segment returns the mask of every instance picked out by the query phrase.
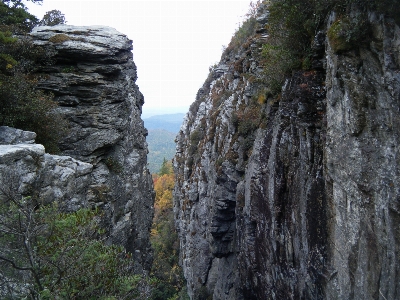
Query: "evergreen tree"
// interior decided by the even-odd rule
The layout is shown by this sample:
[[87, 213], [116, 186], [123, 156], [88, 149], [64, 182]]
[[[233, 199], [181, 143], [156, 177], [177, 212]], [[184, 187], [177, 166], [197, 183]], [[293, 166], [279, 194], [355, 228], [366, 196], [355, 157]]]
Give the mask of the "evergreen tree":
[[[8, 26], [8, 31], [11, 27], [14, 32], [25, 32], [29, 31], [38, 23], [38, 19], [33, 15], [28, 12], [26, 6], [22, 2], [22, 0], [2, 0], [0, 3], [0, 27]], [[42, 0], [29, 0], [32, 2], [42, 4]], [[4, 28], [0, 28], [1, 32]]]
[[62, 12], [58, 10], [53, 10], [46, 12], [46, 13], [43, 18], [40, 22], [39, 25], [42, 26], [54, 26], [60, 24], [65, 24], [66, 22], [64, 14], [62, 14]]
[[172, 163], [171, 161], [167, 161], [165, 157], [164, 157], [162, 165], [158, 174], [160, 176], [166, 175], [168, 174], [172, 174], [173, 172]]

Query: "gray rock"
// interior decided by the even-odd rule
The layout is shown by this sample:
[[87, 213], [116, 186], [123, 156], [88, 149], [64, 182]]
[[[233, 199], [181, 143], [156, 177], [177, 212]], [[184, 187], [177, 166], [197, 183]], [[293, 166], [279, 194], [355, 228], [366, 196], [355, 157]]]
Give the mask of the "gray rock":
[[37, 158], [44, 155], [45, 150], [43, 146], [38, 144], [17, 144], [15, 145], [0, 145], [0, 163], [6, 165], [12, 164], [14, 162], [25, 158], [26, 157]]
[[[106, 229], [106, 242], [121, 245], [133, 254], [136, 272], [149, 271], [152, 259], [149, 237], [153, 214], [154, 193], [152, 179], [147, 167], [147, 144], [145, 139], [147, 132], [140, 117], [144, 99], [135, 82], [137, 78], [135, 65], [132, 59], [132, 42], [124, 35], [109, 27], [98, 26], [82, 27], [63, 25], [49, 27], [44, 26], [35, 28], [30, 35], [34, 44], [40, 45], [53, 55], [54, 65], [38, 68], [42, 79], [38, 84], [38, 88], [52, 92], [59, 104], [58, 110], [69, 122], [69, 131], [67, 137], [60, 142], [61, 156], [44, 155], [44, 149], [39, 145], [25, 146], [17, 145], [23, 148], [8, 149], [4, 154], [0, 153], [0, 167], [4, 169], [11, 168], [18, 178], [17, 185], [21, 193], [28, 194], [36, 191], [45, 203], [57, 200], [64, 211], [73, 211], [83, 207], [98, 207], [104, 210], [103, 225]], [[11, 138], [3, 138], [7, 143]], [[18, 141], [27, 139], [18, 137]]]
[[119, 63], [126, 62], [130, 57], [124, 52], [127, 50], [132, 50], [132, 42], [124, 35], [120, 33], [113, 28], [104, 26], [83, 26], [61, 25], [55, 26], [43, 26], [35, 27], [30, 34], [34, 39], [34, 43], [38, 45], [46, 46], [50, 44], [62, 55], [64, 59], [70, 59], [75, 61], [82, 61], [86, 62], [91, 61], [97, 63], [104, 61], [105, 62]]
[[400, 28], [384, 18], [371, 14], [372, 31], [371, 41], [368, 47], [360, 49], [360, 54], [334, 55], [328, 43], [327, 56], [327, 140], [325, 150], [326, 163], [325, 168], [327, 184], [329, 188], [329, 204], [332, 205], [330, 228], [331, 241], [328, 245], [331, 249], [330, 264], [336, 275], [328, 281], [326, 293], [328, 299], [397, 299], [400, 295], [400, 287], [399, 278], [400, 266], [398, 258], [399, 241], [397, 232], [400, 225], [399, 194], [400, 181], [399, 172], [399, 139], [400, 117], [398, 106], [400, 95], [399, 57]]
[[[399, 234], [399, 142], [400, 114], [398, 103], [400, 96], [400, 28], [391, 21], [371, 13], [369, 17], [373, 34], [368, 45], [338, 55], [333, 53], [323, 31], [317, 34], [313, 43], [313, 72], [298, 71], [285, 81], [280, 99], [267, 98], [264, 104], [257, 107], [259, 114], [249, 113], [254, 101], [266, 87], [257, 83], [263, 80], [257, 52], [262, 41], [255, 36], [245, 55], [239, 50], [235, 53], [227, 52], [222, 56], [217, 76], [211, 73], [198, 94], [177, 137], [177, 151], [174, 162], [176, 181], [174, 193], [174, 211], [181, 244], [181, 260], [190, 298], [238, 299], [397, 299], [400, 295]], [[263, 121], [251, 130], [246, 129], [258, 115], [263, 116]], [[248, 75], [232, 77], [232, 68]]]
[[35, 143], [36, 133], [13, 128], [6, 126], [0, 126], [0, 145], [22, 144], [31, 144]]
[[48, 204], [54, 201], [58, 202], [62, 210], [67, 211], [75, 211], [80, 208], [88, 207], [86, 196], [91, 180], [90, 176], [93, 166], [90, 164], [78, 161], [70, 157], [45, 154], [44, 146], [37, 144], [19, 144], [17, 145], [0, 145], [0, 184], [10, 192], [24, 197], [36, 195], [44, 204]]
[[[136, 67], [132, 59], [131, 46], [132, 42], [125, 36], [109, 28], [75, 28], [65, 27], [65, 30], [61, 28], [49, 28], [49, 31], [56, 30], [74, 39], [79, 39], [75, 31], [82, 31], [84, 43], [73, 42], [64, 46], [49, 42], [36, 35], [47, 48], [52, 46], [58, 51], [56, 64], [61, 70], [57, 73], [50, 73], [47, 80], [39, 83], [41, 88], [54, 92], [57, 101], [62, 96], [74, 97], [74, 106], [60, 104], [60, 110], [70, 122], [70, 133], [61, 144], [62, 153], [94, 165], [88, 202], [104, 207], [107, 211], [110, 242], [122, 245], [133, 254], [139, 270], [143, 268], [149, 270], [151, 261], [151, 247], [149, 241], [149, 232], [152, 222], [154, 194], [151, 176], [147, 168], [147, 145], [145, 138], [147, 132], [140, 117], [144, 100], [135, 82], [137, 78]], [[91, 43], [96, 49], [92, 52], [86, 49], [86, 43]], [[66, 66], [65, 57], [73, 57], [73, 62]], [[73, 72], [65, 72], [69, 65]], [[47, 31], [40, 29], [45, 36]], [[127, 202], [135, 204], [127, 206]]]

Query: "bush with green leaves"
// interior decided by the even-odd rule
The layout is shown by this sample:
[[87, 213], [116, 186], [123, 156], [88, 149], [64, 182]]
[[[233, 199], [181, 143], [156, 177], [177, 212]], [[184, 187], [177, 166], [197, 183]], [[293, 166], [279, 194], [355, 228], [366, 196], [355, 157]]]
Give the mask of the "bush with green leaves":
[[256, 2], [250, 2], [249, 11], [245, 15], [243, 21], [235, 32], [228, 46], [225, 50], [229, 52], [240, 47], [253, 35], [256, 24], [256, 19], [257, 11], [262, 2], [261, 0], [257, 0]]
[[29, 299], [134, 299], [137, 295], [137, 286], [141, 278], [130, 273], [132, 262], [130, 253], [126, 253], [122, 247], [113, 245], [107, 246], [100, 239], [102, 231], [98, 225], [100, 216], [100, 212], [96, 210], [83, 209], [70, 213], [63, 213], [59, 211], [56, 203], [46, 206], [42, 206], [32, 197], [20, 197], [9, 185], [0, 187], [0, 296], [4, 299], [24, 298]]
[[244, 153], [245, 161], [249, 158], [250, 154], [248, 151], [252, 149], [255, 139], [255, 132], [260, 126], [263, 120], [264, 114], [262, 111], [262, 105], [257, 98], [262, 98], [262, 94], [258, 97], [254, 97], [249, 105], [242, 105], [242, 107], [233, 114], [231, 121], [236, 130], [235, 139], [241, 138], [240, 145]]
[[264, 79], [268, 84], [268, 94], [274, 95], [279, 93], [281, 90], [282, 84], [285, 78], [292, 70], [300, 67], [301, 61], [298, 57], [293, 51], [286, 47], [277, 43], [276, 44], [271, 42], [263, 45], [261, 54], [264, 60]]
[[365, 16], [360, 16], [357, 18], [352, 18], [344, 17], [340, 18], [333, 23], [327, 32], [331, 47], [334, 52], [339, 53], [353, 49], [357, 48], [368, 40], [369, 29], [369, 25], [366, 20]]
[[273, 94], [277, 93], [282, 85], [286, 76], [290, 74], [293, 70], [310, 67], [311, 47], [311, 42], [318, 31], [323, 27], [328, 13], [333, 9], [335, 0], [306, 0], [302, 1], [296, 0], [271, 0], [269, 5], [270, 15], [268, 25], [268, 29], [270, 36], [267, 44], [263, 45], [262, 54], [265, 61], [265, 73]]
[[48, 153], [58, 153], [58, 141], [66, 134], [68, 126], [66, 121], [56, 109], [57, 105], [53, 100], [52, 94], [47, 94], [42, 91], [35, 89], [35, 82], [30, 81], [24, 74], [16, 74], [13, 76], [0, 76], [0, 125], [14, 127], [25, 130], [37, 132], [37, 137], [36, 142], [44, 145]]
[[253, 16], [243, 21], [243, 22], [236, 31], [233, 37], [232, 38], [230, 43], [228, 47], [228, 50], [232, 48], [236, 48], [245, 43], [248, 38], [252, 35], [256, 24], [256, 20]]

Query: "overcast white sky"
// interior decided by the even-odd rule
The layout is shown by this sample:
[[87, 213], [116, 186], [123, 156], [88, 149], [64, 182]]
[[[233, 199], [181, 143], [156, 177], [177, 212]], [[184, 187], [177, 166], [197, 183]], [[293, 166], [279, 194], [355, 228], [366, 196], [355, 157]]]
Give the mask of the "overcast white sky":
[[133, 41], [133, 57], [138, 69], [138, 78], [137, 83], [145, 99], [142, 118], [152, 115], [179, 112], [186, 112], [191, 103], [195, 100], [197, 90], [201, 87], [207, 76], [209, 66], [219, 61], [222, 53], [222, 46], [228, 44], [239, 23], [248, 10], [250, 0], [223, 0], [203, 1], [183, 0], [179, 1], [161, 0], [110, 0], [106, 1], [88, 0], [44, 0], [42, 5], [27, 3], [30, 12], [41, 19], [46, 12], [55, 9], [60, 10], [65, 16], [68, 25], [106, 25], [112, 27], [125, 34]]

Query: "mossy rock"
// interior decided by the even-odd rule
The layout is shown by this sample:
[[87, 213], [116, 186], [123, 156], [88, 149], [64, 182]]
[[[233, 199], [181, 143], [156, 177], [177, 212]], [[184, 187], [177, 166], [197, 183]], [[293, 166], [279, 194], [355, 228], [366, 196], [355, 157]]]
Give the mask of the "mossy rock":
[[333, 51], [336, 53], [351, 50], [354, 46], [350, 39], [349, 34], [348, 35], [351, 24], [347, 19], [340, 19], [336, 21], [335, 21], [329, 29], [327, 33], [328, 38]]
[[57, 34], [53, 36], [49, 39], [50, 42], [55, 43], [62, 43], [66, 41], [71, 40], [71, 39], [68, 35], [64, 34]]
[[341, 18], [334, 22], [327, 32], [328, 38], [333, 51], [337, 53], [343, 52], [359, 48], [360, 47], [368, 45], [370, 41], [371, 24], [369, 23], [366, 14], [360, 14], [354, 17], [347, 17]]

